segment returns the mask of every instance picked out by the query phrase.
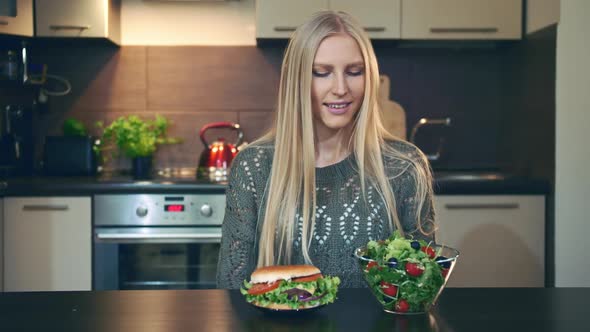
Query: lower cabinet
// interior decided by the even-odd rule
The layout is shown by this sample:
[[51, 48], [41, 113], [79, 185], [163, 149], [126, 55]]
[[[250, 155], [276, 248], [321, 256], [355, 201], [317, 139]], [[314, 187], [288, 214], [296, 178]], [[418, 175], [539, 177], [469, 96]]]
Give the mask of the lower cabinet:
[[50, 291], [91, 290], [91, 197], [5, 197], [4, 202], [4, 291]]
[[435, 237], [437, 243], [447, 245], [459, 250], [460, 254], [447, 287], [545, 287], [545, 196], [539, 195], [493, 195], [445, 196], [437, 195], [435, 199], [438, 227]]

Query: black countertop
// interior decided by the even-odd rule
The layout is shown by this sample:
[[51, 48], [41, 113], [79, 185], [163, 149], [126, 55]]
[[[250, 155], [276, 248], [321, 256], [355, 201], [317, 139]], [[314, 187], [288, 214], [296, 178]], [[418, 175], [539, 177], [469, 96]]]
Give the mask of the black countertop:
[[4, 331], [139, 331], [317, 331], [329, 332], [336, 331], [404, 331], [476, 331], [480, 332], [491, 331], [581, 331], [586, 329], [589, 323], [587, 301], [590, 296], [590, 288], [450, 288], [443, 292], [436, 307], [429, 314], [409, 315], [385, 314], [367, 289], [343, 289], [339, 291], [337, 301], [314, 312], [281, 315], [264, 313], [246, 302], [238, 291], [214, 290], [191, 290], [68, 292], [10, 293], [0, 293], [0, 329]]
[[[190, 178], [175, 178], [157, 177], [153, 179], [144, 181], [137, 181], [128, 176], [65, 177], [32, 176], [30, 177], [17, 177], [0, 180], [0, 196], [53, 196], [109, 194], [125, 194], [134, 193], [151, 194], [180, 193], [185, 194], [208, 193], [224, 193], [226, 184], [215, 184]], [[549, 193], [550, 188], [548, 182], [544, 180], [511, 175], [497, 172], [435, 172], [435, 182], [434, 186], [435, 194], [442, 195], [482, 194], [497, 194], [510, 195], [537, 194], [541, 195]]]

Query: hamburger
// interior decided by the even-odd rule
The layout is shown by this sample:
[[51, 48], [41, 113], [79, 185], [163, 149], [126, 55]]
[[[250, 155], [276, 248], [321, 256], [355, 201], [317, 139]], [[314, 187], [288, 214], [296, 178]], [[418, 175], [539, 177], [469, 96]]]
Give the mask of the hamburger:
[[241, 292], [245, 297], [247, 302], [259, 307], [277, 310], [293, 310], [308, 309], [334, 302], [340, 280], [338, 277], [323, 276], [317, 267], [310, 265], [279, 265], [258, 268], [252, 274], [249, 282], [245, 280]]

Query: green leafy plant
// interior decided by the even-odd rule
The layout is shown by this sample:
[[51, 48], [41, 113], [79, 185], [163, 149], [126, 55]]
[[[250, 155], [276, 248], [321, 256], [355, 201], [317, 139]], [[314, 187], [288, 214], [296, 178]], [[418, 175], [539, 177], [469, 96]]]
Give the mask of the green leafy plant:
[[87, 131], [85, 125], [81, 122], [80, 121], [73, 118], [68, 118], [63, 122], [62, 127], [62, 131], [64, 136], [88, 136]]
[[115, 156], [120, 152], [126, 156], [131, 158], [140, 157], [147, 157], [153, 155], [159, 144], [171, 144], [180, 143], [179, 139], [167, 137], [167, 130], [170, 123], [164, 116], [156, 115], [155, 120], [144, 120], [139, 117], [131, 114], [130, 116], [118, 118], [109, 125], [105, 127], [102, 121], [97, 122], [97, 127], [103, 131], [101, 144], [95, 150], [102, 151], [111, 150], [114, 144], [120, 151], [113, 151], [113, 156]]

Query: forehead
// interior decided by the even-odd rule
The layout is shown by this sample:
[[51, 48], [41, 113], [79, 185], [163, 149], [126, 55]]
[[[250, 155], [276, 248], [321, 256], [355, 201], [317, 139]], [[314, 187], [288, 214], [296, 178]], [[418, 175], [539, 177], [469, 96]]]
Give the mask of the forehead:
[[325, 64], [346, 64], [358, 62], [363, 62], [362, 53], [358, 44], [354, 38], [347, 34], [340, 33], [338, 34], [330, 35], [322, 40], [315, 54], [314, 63]]

